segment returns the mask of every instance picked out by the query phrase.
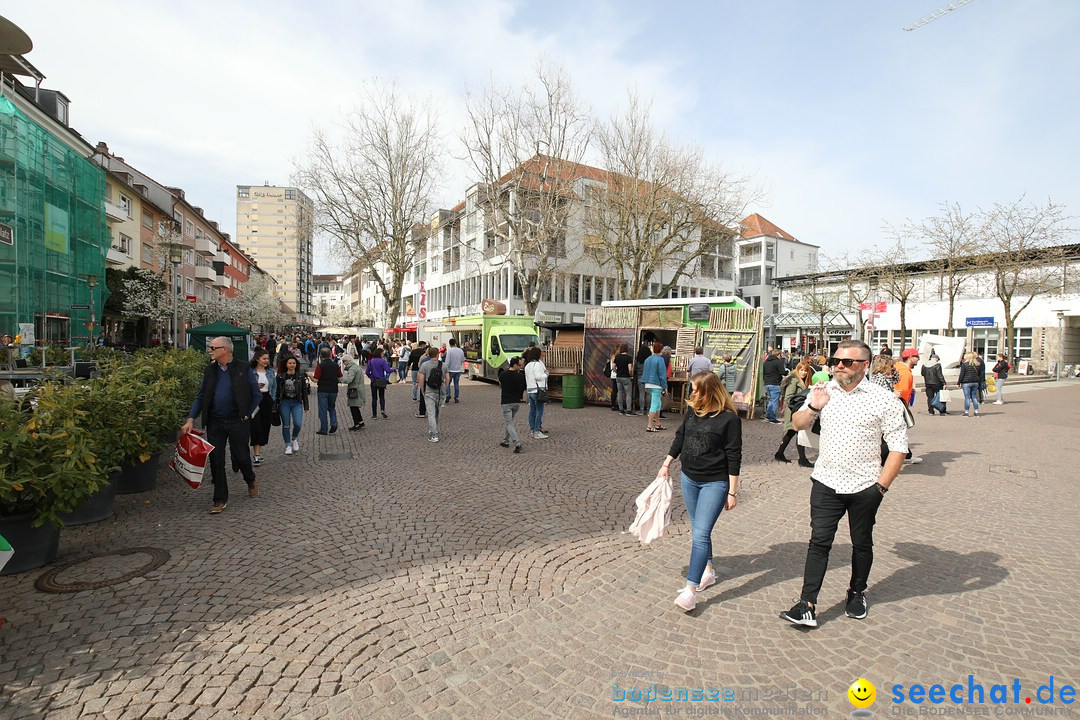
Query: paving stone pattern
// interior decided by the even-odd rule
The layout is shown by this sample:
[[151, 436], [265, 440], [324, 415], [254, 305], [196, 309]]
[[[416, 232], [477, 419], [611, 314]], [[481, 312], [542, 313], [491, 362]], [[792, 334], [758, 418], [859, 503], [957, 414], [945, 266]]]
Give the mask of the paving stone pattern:
[[[672, 603], [689, 560], [689, 528], [678, 489], [670, 533], [647, 548], [622, 532], [633, 517], [633, 499], [656, 473], [680, 416], [671, 415], [666, 433], [646, 434], [644, 417], [625, 418], [604, 408], [546, 409], [547, 440], [528, 439], [520, 456], [498, 446], [503, 433], [497, 387], [466, 382], [460, 403], [444, 408], [440, 444], [426, 443], [427, 421], [414, 418], [407, 386], [388, 388], [389, 419], [368, 419], [365, 430], [316, 438], [316, 413], [308, 413], [298, 455], [286, 457], [276, 428], [259, 474], [262, 493], [252, 500], [236, 475], [227, 511], [210, 516], [211, 487], [192, 492], [162, 464], [156, 491], [118, 498], [114, 519], [62, 532], [60, 562], [131, 546], [166, 547], [172, 559], [148, 575], [112, 587], [59, 596], [37, 592], [34, 572], [0, 579], [0, 718], [470, 718], [594, 717], [629, 710], [690, 714], [770, 705], [762, 697], [769, 689], [794, 687], [815, 697], [794, 704], [848, 715], [847, 686], [859, 676], [878, 684], [877, 713], [887, 714], [888, 685], [962, 682], [972, 672], [985, 686], [1017, 678], [1031, 691], [1054, 675], [1059, 683], [1080, 681], [1080, 635], [1072, 618], [1078, 589], [1075, 442], [1080, 425], [1080, 387], [1066, 383], [1017, 389], [1006, 406], [985, 405], [983, 418], [927, 417], [920, 401], [911, 438], [924, 463], [906, 468], [880, 511], [868, 619], [856, 622], [842, 615], [851, 546], [842, 523], [821, 597], [819, 629], [804, 631], [776, 619], [798, 596], [808, 534], [808, 471], [771, 460], [782, 431], [762, 421], [744, 422], [745, 461], [738, 508], [722, 516], [713, 535], [719, 582], [701, 595], [697, 610], [683, 615]], [[736, 703], [615, 701], [618, 692], [658, 688], [727, 687], [741, 693]], [[110, 556], [60, 574], [59, 581], [122, 575], [138, 559]], [[349, 417], [341, 394], [338, 418]]]

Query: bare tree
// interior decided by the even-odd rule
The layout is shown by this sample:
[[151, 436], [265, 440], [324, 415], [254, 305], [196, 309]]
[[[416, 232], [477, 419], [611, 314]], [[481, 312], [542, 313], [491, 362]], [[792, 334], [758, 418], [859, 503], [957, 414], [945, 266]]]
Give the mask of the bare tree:
[[847, 251], [828, 261], [834, 269], [846, 291], [846, 295], [840, 298], [840, 308], [853, 313], [857, 318], [857, 328], [853, 328], [855, 336], [865, 341], [865, 327], [870, 316], [864, 315], [868, 304], [874, 302], [878, 286], [877, 269], [867, 263], [865, 259], [852, 259]]
[[535, 88], [528, 83], [517, 89], [489, 86], [479, 95], [466, 95], [467, 124], [462, 138], [470, 168], [478, 179], [476, 201], [483, 218], [485, 256], [503, 255], [519, 286], [528, 314], [535, 315], [543, 291], [560, 265], [565, 265], [567, 220], [577, 199], [576, 182], [587, 169], [581, 164], [590, 141], [591, 119], [577, 98], [567, 74], [561, 68], [537, 66]]
[[891, 300], [899, 305], [900, 333], [899, 347], [893, 350], [902, 351], [906, 346], [906, 313], [908, 302], [913, 299], [917, 286], [916, 278], [908, 267], [911, 261], [910, 252], [904, 241], [906, 237], [904, 228], [888, 228], [889, 232], [895, 240], [894, 244], [869, 253], [866, 257], [865, 265], [874, 269], [880, 290]]
[[706, 161], [700, 148], [674, 145], [652, 125], [649, 106], [630, 93], [627, 109], [621, 116], [601, 125], [596, 133], [606, 173], [602, 182], [586, 188], [586, 222], [590, 254], [603, 266], [610, 265], [616, 274], [618, 288], [627, 287], [629, 299], [647, 298], [654, 276], [660, 276], [657, 298], [665, 295], [678, 283], [698, 271], [699, 259], [729, 255], [734, 233], [728, 228], [737, 228], [751, 198], [746, 181]]
[[1067, 226], [1069, 219], [1064, 213], [1064, 206], [1049, 201], [1043, 206], [1029, 203], [1024, 196], [1008, 204], [999, 203], [978, 215], [977, 232], [980, 246], [993, 273], [994, 292], [1003, 305], [1006, 327], [1005, 354], [1011, 355], [1015, 346], [1015, 323], [1018, 316], [1039, 296], [1060, 292], [1063, 283], [1062, 250], [1060, 246], [1063, 240], [1073, 229]]
[[431, 103], [421, 103], [400, 96], [393, 84], [372, 83], [367, 86], [362, 103], [344, 116], [342, 141], [336, 145], [323, 131], [315, 131], [305, 162], [297, 168], [297, 182], [314, 196], [316, 207], [315, 227], [331, 238], [331, 251], [338, 257], [358, 264], [372, 276], [386, 304], [388, 319], [397, 319], [404, 276], [414, 265], [418, 251], [412, 240], [412, 225], [429, 217], [441, 169], [442, 145]]
[[921, 238], [926, 247], [930, 250], [932, 259], [929, 265], [938, 276], [942, 292], [947, 296], [949, 305], [947, 329], [953, 330], [955, 304], [965, 283], [973, 277], [972, 272], [978, 270], [978, 255], [972, 215], [963, 211], [959, 203], [942, 203], [940, 214], [915, 223], [909, 220], [903, 227], [903, 233], [908, 236]]
[[801, 297], [796, 298], [792, 303], [793, 307], [814, 316], [818, 323], [818, 330], [817, 343], [815, 350], [820, 353], [828, 351], [828, 343], [826, 333], [827, 321], [832, 321], [844, 306], [843, 294], [837, 291], [834, 285], [830, 283], [820, 284], [816, 277], [812, 280], [809, 288], [804, 288]]

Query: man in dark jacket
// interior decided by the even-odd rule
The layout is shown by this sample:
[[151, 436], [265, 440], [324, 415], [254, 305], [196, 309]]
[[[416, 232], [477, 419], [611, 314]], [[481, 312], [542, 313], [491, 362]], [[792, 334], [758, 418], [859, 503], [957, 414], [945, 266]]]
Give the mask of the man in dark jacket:
[[522, 370], [520, 357], [514, 357], [509, 360], [508, 368], [499, 371], [499, 380], [501, 388], [501, 407], [506, 429], [504, 438], [500, 445], [506, 447], [514, 446], [514, 453], [520, 453], [523, 449], [514, 423], [514, 419], [519, 408], [522, 397], [526, 390], [526, 383], [525, 376]]
[[419, 400], [420, 405], [415, 417], [426, 417], [426, 405], [423, 388], [419, 388], [417, 384], [420, 364], [427, 359], [427, 341], [420, 340], [415, 349], [410, 352], [408, 368], [411, 374], [412, 388], [412, 396], [414, 401]]
[[921, 372], [924, 382], [924, 387], [927, 398], [928, 412], [932, 417], [936, 409], [942, 415], [948, 415], [946, 403], [941, 402], [939, 394], [945, 388], [946, 383], [939, 359], [936, 354], [931, 353], [928, 360], [923, 365]]
[[[336, 360], [331, 359], [331, 350], [328, 346], [319, 350], [320, 360], [314, 371], [314, 378], [317, 383], [317, 400], [318, 414], [320, 426], [316, 434], [321, 435], [334, 434], [338, 428], [336, 409], [336, 403], [338, 391], [338, 382], [342, 375], [342, 371]], [[329, 414], [329, 431], [327, 427], [327, 418]]]
[[225, 445], [229, 443], [234, 465], [241, 471], [249, 489], [249, 497], [257, 497], [259, 485], [254, 473], [249, 449], [250, 433], [250, 419], [257, 409], [262, 397], [255, 373], [248, 364], [234, 359], [232, 341], [226, 337], [217, 337], [206, 346], [212, 361], [205, 369], [203, 379], [186, 421], [180, 430], [181, 435], [192, 431], [195, 417], [201, 417], [207, 441], [215, 447], [209, 456], [214, 489], [214, 503], [209, 512], [216, 514], [225, 509], [228, 499], [228, 487], [225, 469]]
[[779, 351], [774, 348], [769, 351], [768, 357], [763, 364], [762, 379], [767, 398], [766, 415], [766, 421], [775, 424], [782, 423], [777, 417], [778, 406], [780, 397], [780, 385], [786, 373], [786, 367]]

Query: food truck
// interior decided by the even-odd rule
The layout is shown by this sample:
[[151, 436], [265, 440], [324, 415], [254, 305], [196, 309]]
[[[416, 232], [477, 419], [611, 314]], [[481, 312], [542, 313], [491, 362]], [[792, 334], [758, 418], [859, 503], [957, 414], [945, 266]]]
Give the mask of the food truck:
[[703, 346], [715, 370], [729, 354], [736, 365], [736, 385], [729, 389], [736, 407], [752, 416], [756, 395], [757, 377], [762, 340], [763, 311], [734, 296], [720, 296], [708, 298], [693, 298], [605, 301], [601, 307], [586, 309], [583, 355], [584, 392], [587, 403], [604, 404], [610, 403], [611, 379], [604, 370], [610, 356], [620, 344], [626, 343], [635, 359], [644, 342], [650, 338], [672, 348], [672, 370], [669, 380], [670, 392], [666, 400], [676, 412], [682, 410], [688, 391], [687, 367], [696, 346]]
[[531, 344], [540, 345], [532, 318], [524, 316], [488, 315], [454, 316], [443, 322], [420, 323], [417, 330], [417, 338], [442, 349], [453, 336], [465, 353], [467, 377], [498, 382], [498, 371], [506, 367], [510, 358], [521, 355]]

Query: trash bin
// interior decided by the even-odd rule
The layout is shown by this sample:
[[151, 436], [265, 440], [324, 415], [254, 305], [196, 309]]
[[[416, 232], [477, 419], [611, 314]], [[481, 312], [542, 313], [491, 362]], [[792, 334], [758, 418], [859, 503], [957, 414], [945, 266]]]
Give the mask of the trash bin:
[[583, 375], [567, 375], [562, 377], [562, 407], [568, 409], [579, 409], [584, 407], [583, 379]]

